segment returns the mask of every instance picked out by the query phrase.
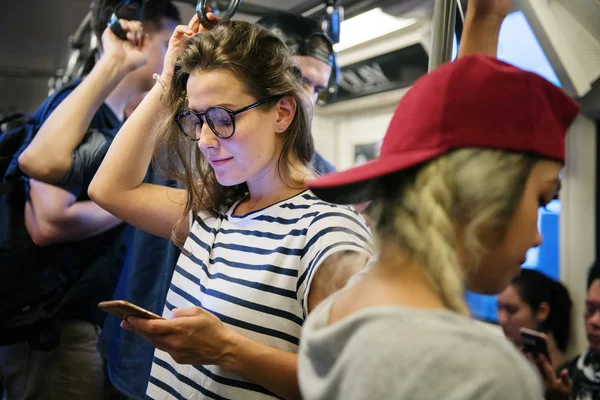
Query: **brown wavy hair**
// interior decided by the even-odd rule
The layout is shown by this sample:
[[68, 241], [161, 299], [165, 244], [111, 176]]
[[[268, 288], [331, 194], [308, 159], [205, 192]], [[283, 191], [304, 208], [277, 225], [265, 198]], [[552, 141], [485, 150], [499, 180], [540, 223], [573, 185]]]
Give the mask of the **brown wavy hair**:
[[[243, 21], [224, 21], [211, 31], [203, 32], [190, 38], [176, 63], [175, 72], [170, 88], [164, 99], [166, 105], [155, 127], [157, 140], [155, 147], [154, 166], [167, 177], [181, 182], [188, 191], [185, 212], [174, 231], [186, 220], [188, 214], [203, 211], [215, 216], [247, 194], [248, 190], [246, 183], [228, 187], [219, 184], [212, 168], [204, 158], [196, 143], [186, 138], [180, 131], [174, 119], [177, 113], [188, 108], [186, 85], [190, 74], [196, 71], [211, 71], [223, 69], [232, 72], [243, 84], [247, 93], [257, 101], [272, 96], [289, 96], [296, 101], [296, 113], [288, 129], [281, 134], [282, 148], [277, 164], [279, 176], [285, 184], [294, 188], [304, 188], [304, 182], [292, 178], [293, 164], [299, 162], [308, 168], [314, 154], [314, 145], [310, 129], [312, 113], [312, 108], [302, 86], [300, 69], [294, 64], [287, 46], [276, 36], [260, 26]], [[260, 107], [264, 110], [275, 106], [276, 100]], [[180, 239], [173, 237], [174, 241], [180, 244]]]

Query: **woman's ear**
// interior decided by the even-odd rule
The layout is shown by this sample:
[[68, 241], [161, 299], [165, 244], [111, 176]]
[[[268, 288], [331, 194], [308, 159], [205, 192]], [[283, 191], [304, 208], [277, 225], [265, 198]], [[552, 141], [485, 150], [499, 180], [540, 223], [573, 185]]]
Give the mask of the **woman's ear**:
[[541, 302], [535, 315], [535, 317], [538, 323], [543, 323], [541, 322], [546, 321], [549, 315], [550, 311], [550, 306], [548, 302]]
[[276, 125], [275, 132], [282, 132], [288, 129], [293, 120], [296, 113], [297, 105], [296, 101], [293, 97], [289, 96], [285, 96], [277, 102], [275, 108], [277, 112], [277, 119], [275, 123]]

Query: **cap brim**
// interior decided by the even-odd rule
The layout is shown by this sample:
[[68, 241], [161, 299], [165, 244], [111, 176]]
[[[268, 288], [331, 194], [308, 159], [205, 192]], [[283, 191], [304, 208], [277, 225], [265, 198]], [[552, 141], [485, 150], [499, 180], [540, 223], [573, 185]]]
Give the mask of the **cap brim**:
[[431, 159], [443, 153], [446, 149], [435, 148], [437, 149], [424, 149], [380, 157], [364, 164], [344, 171], [328, 174], [308, 182], [307, 186], [316, 196], [328, 202], [338, 204], [356, 204], [373, 200], [371, 197], [379, 183], [379, 178], [415, 166]]

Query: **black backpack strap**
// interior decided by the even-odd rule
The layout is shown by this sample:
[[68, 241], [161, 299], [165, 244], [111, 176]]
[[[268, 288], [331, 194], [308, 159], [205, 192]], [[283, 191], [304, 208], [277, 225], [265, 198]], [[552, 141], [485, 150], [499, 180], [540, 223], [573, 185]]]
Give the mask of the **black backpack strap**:
[[10, 115], [9, 115], [4, 118], [0, 119], [0, 132], [7, 132], [17, 127], [30, 121], [32, 117], [26, 114], [22, 113], [15, 113]]
[[12, 182], [8, 183], [0, 183], [0, 194], [11, 194], [16, 191], [19, 182]]
[[32, 117], [27, 114], [23, 113], [13, 113], [8, 115], [1, 119], [0, 120], [0, 125], [9, 122], [16, 120], [26, 119], [30, 119]]
[[25, 192], [25, 198], [28, 202], [30, 200], [29, 195], [29, 178], [23, 175], [17, 179], [5, 181], [0, 181], [0, 195], [8, 195], [12, 194], [16, 192]]

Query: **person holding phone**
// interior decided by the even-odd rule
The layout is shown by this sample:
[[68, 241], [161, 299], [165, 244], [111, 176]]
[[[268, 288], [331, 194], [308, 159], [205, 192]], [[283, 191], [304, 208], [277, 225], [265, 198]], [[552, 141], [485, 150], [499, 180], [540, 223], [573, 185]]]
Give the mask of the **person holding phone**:
[[[588, 348], [581, 354], [568, 361], [558, 369], [557, 374], [560, 376], [567, 375], [570, 381], [571, 399], [576, 400], [596, 400], [600, 399], [600, 263], [596, 262], [589, 269], [587, 280], [587, 293], [585, 303], [585, 309], [584, 318], [586, 333], [588, 341]], [[549, 370], [549, 376], [552, 376]]]
[[[310, 127], [311, 106], [302, 86], [302, 76], [281, 39], [259, 26], [241, 21], [222, 21], [212, 30], [204, 29], [195, 15], [187, 26], [178, 26], [170, 41], [161, 78], [118, 132], [89, 188], [89, 196], [103, 208], [140, 229], [182, 244], [182, 253], [173, 274], [163, 313], [164, 320], [128, 317], [122, 327], [135, 331], [157, 348], [147, 390], [147, 397], [262, 399], [298, 397], [297, 352], [303, 320], [320, 301], [347, 282], [347, 278], [363, 267], [371, 254], [371, 233], [360, 215], [352, 207], [332, 205], [316, 199], [303, 183], [313, 175], [310, 165], [314, 151]], [[162, 187], [142, 182], [154, 152], [157, 167], [184, 183], [184, 189]]]
[[[172, 77], [174, 56], [199, 27], [195, 19], [189, 26], [180, 28], [165, 59], [165, 75], [130, 118], [116, 139], [90, 189], [90, 195], [103, 206], [137, 226], [164, 237], [172, 235], [179, 244], [188, 236], [169, 291], [164, 317], [177, 317], [167, 321], [143, 321], [129, 317], [124, 327], [139, 332], [158, 348], [148, 390], [149, 395], [217, 396], [247, 399], [273, 397], [272, 393], [285, 398], [296, 398], [298, 394], [295, 355], [301, 321], [322, 299], [344, 285], [351, 276], [365, 265], [368, 231], [352, 209], [311, 202], [314, 198], [303, 189], [306, 170], [301, 164], [314, 161], [309, 124], [302, 122], [311, 108], [306, 98], [306, 83], [282, 42], [246, 24], [228, 23], [214, 30], [215, 40], [206, 33], [192, 37], [178, 64], [184, 71]], [[490, 7], [486, 0], [472, 2], [460, 55], [481, 51], [496, 53], [499, 21], [506, 12], [507, 0], [500, 1]], [[161, 150], [157, 155], [171, 161], [185, 160], [175, 170], [177, 179], [186, 182], [187, 192], [140, 184], [139, 173], [149, 162], [156, 131]], [[275, 245], [268, 239], [301, 240], [304, 235], [306, 253], [296, 264], [298, 282], [290, 288], [297, 293], [297, 303], [272, 299], [272, 292], [287, 296], [291, 293], [263, 281], [292, 273], [287, 266], [294, 254], [281, 255], [295, 248], [279, 244], [276, 251], [259, 247]], [[203, 67], [220, 73], [223, 66], [212, 58], [219, 51], [224, 62], [230, 59], [233, 76], [204, 75]], [[192, 370], [177, 363], [218, 364]], [[215, 313], [211, 314], [199, 308], [173, 309], [201, 304]], [[280, 224], [289, 225], [292, 230], [283, 237]], [[280, 307], [292, 307], [295, 316], [281, 312]], [[193, 374], [196, 384], [186, 380], [181, 374]], [[195, 65], [202, 80], [192, 79]], [[297, 228], [310, 222], [309, 230]], [[276, 317], [264, 321], [265, 313]], [[282, 329], [295, 335], [281, 335]], [[276, 199], [292, 196], [282, 203]], [[254, 126], [259, 115], [262, 124]], [[253, 225], [269, 221], [272, 225]], [[224, 350], [229, 357], [219, 358]], [[167, 107], [160, 101], [165, 95]], [[295, 322], [276, 319], [285, 317]]]
[[498, 322], [507, 338], [520, 349], [522, 343], [520, 329], [525, 328], [546, 334], [549, 358], [553, 367], [557, 368], [565, 362], [564, 353], [567, 348], [570, 334], [571, 322], [571, 308], [572, 304], [568, 290], [560, 283], [535, 270], [529, 269], [523, 269], [518, 277], [512, 280], [510, 285], [500, 293], [497, 303], [498, 315]]
[[109, 301], [104, 301], [99, 303], [98, 306], [101, 309], [124, 320], [129, 317], [135, 317], [149, 319], [162, 319], [162, 317], [154, 313], [127, 301], [119, 300], [113, 300]]

